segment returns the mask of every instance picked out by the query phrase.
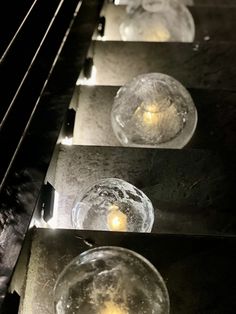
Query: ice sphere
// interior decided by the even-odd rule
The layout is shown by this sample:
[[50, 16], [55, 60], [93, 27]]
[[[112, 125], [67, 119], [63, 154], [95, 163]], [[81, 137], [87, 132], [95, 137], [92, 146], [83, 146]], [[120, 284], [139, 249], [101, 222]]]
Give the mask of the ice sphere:
[[131, 184], [123, 180], [115, 178], [106, 178], [95, 183], [86, 190], [81, 198], [77, 200], [72, 212], [72, 223], [74, 228], [78, 229], [101, 230], [119, 231], [142, 232], [151, 232], [154, 220], [154, 210], [151, 202], [143, 192]]
[[75, 313], [86, 314], [143, 314], [147, 313], [158, 314], [169, 314], [169, 298], [167, 289], [164, 280], [156, 269], [147, 259], [133, 251], [118, 247], [100, 247], [89, 250], [76, 257], [63, 271], [59, 276], [54, 289], [54, 306], [56, 314], [71, 314]]
[[112, 127], [115, 134], [120, 143], [125, 146], [147, 147], [170, 148], [182, 148], [189, 142], [195, 130], [197, 122], [197, 111], [190, 95], [183, 85], [173, 78], [167, 75], [159, 73], [149, 73], [137, 77], [119, 89], [115, 98], [111, 114]]
[[141, 4], [127, 7], [127, 13], [123, 21], [120, 26], [120, 34], [123, 41], [143, 41], [166, 42], [172, 41], [177, 42], [193, 42], [195, 34], [195, 26], [193, 18], [189, 10], [181, 1], [171, 0], [168, 1], [164, 0], [143, 0]]

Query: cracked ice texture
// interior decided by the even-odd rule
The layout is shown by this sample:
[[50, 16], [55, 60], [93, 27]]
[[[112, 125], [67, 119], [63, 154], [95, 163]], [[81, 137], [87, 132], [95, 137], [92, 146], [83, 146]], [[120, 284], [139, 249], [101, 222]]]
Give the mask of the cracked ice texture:
[[182, 148], [188, 143], [192, 136], [196, 127], [197, 119], [197, 112], [191, 97], [183, 85], [173, 78], [167, 75], [159, 73], [151, 73], [138, 76], [122, 87], [119, 90], [114, 100], [111, 116], [113, 130], [116, 136], [123, 146], [173, 148]]
[[120, 212], [127, 217], [127, 229], [123, 231], [140, 232], [151, 232], [154, 221], [154, 210], [151, 202], [143, 192], [131, 184], [123, 180], [115, 178], [106, 178], [98, 181], [86, 189], [81, 198], [77, 200], [75, 206], [72, 211], [72, 219], [74, 227], [79, 229], [100, 230], [109, 230], [107, 220], [109, 214], [109, 210], [114, 206], [118, 207]]
[[88, 314], [112, 314], [143, 314], [147, 313], [160, 314], [169, 314], [169, 301], [168, 292], [163, 279], [159, 273], [150, 262], [140, 255], [132, 251], [118, 247], [101, 247], [95, 249], [89, 250], [75, 258], [64, 270], [59, 277], [54, 292], [55, 309], [57, 314], [70, 314], [75, 313]]
[[127, 41], [142, 41], [165, 42], [193, 42], [195, 35], [195, 24], [192, 15], [186, 6], [179, 2], [174, 0], [168, 1], [157, 1], [143, 1], [141, 5], [127, 6], [127, 13], [123, 22], [120, 26], [120, 32], [122, 40]]

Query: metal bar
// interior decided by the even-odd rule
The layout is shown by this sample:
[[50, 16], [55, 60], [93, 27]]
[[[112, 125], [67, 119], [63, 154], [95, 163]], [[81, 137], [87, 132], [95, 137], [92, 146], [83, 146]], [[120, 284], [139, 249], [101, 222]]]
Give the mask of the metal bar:
[[[32, 110], [28, 121], [29, 123], [21, 138], [21, 145], [19, 146], [14, 159], [9, 169], [8, 174], [4, 181], [0, 195], [0, 304], [3, 301], [11, 275], [19, 254], [39, 193], [59, 134], [66, 111], [73, 93], [74, 87], [80, 71], [83, 65], [95, 26], [96, 26], [103, 1], [89, 0], [83, 1], [79, 11], [71, 26], [70, 22], [65, 30], [67, 37], [63, 46], [55, 53], [56, 57], [52, 63], [55, 66], [49, 68], [49, 75], [44, 87], [43, 92], [37, 102], [37, 106], [35, 107], [35, 102], [30, 103]], [[74, 6], [73, 12], [65, 9], [65, 15], [70, 14], [70, 21], [72, 21], [77, 8], [78, 2], [67, 2]], [[17, 106], [24, 106], [25, 96], [18, 100]], [[46, 52], [41, 57], [41, 63], [48, 58]], [[24, 95], [30, 91], [30, 83], [24, 90]], [[17, 128], [17, 125], [10, 124], [9, 128]], [[48, 45], [48, 54], [52, 46]], [[1, 143], [1, 149], [5, 145], [7, 143]]]

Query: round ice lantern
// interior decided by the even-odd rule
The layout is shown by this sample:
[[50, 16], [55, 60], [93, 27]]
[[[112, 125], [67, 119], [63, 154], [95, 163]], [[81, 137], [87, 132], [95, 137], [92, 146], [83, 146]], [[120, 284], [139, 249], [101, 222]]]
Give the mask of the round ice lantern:
[[151, 202], [143, 192], [131, 184], [123, 180], [114, 178], [106, 178], [95, 183], [86, 190], [81, 198], [76, 203], [72, 211], [72, 219], [73, 227], [77, 229], [101, 230], [114, 231], [146, 232], [151, 232], [154, 220], [154, 210]]
[[169, 298], [167, 289], [163, 279], [154, 266], [146, 259], [142, 256], [132, 251], [123, 248], [115, 247], [101, 247], [86, 251], [74, 259], [64, 270], [59, 276], [54, 289], [54, 303], [55, 313], [60, 314], [72, 314], [76, 313], [83, 314], [142, 314], [146, 313], [159, 314], [169, 314]]
[[151, 73], [138, 76], [124, 86], [120, 88], [114, 100], [111, 116], [113, 130], [120, 143], [125, 146], [144, 147], [171, 148], [182, 148], [189, 142], [195, 130], [197, 122], [197, 111], [190, 95], [183, 85], [173, 78], [167, 75], [159, 73]]
[[143, 41], [166, 42], [172, 41], [179, 42], [193, 42], [195, 35], [195, 26], [193, 18], [187, 7], [179, 1], [173, 0], [168, 1], [166, 0], [148, 0], [142, 1], [141, 5], [136, 5], [128, 7], [126, 16], [125, 16], [124, 20], [120, 26], [120, 34], [123, 41]]

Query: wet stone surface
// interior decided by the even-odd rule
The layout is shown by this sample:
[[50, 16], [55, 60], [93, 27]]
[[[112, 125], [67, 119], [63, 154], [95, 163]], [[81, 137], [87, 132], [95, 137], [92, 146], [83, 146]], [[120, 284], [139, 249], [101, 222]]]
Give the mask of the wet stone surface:
[[172, 76], [183, 84], [186, 88], [202, 88], [226, 90], [231, 90], [236, 88], [236, 84], [234, 78], [235, 68], [235, 64], [231, 62], [236, 54], [236, 44], [232, 43], [215, 43], [211, 42], [201, 43], [152, 43], [130, 42], [94, 42], [94, 63], [97, 69], [96, 85], [122, 85], [137, 75], [152, 72], [160, 72]]
[[235, 184], [233, 176], [235, 169], [233, 162], [222, 154], [210, 151], [194, 150], [160, 150], [111, 147], [87, 147], [79, 146], [69, 147], [61, 146], [56, 173], [56, 189], [60, 195], [59, 202], [58, 227], [71, 228], [71, 213], [75, 200], [81, 197], [85, 188], [100, 179], [115, 177], [125, 180], [143, 191], [150, 198], [155, 210], [155, 219], [153, 232], [157, 232], [215, 234], [219, 233], [226, 234], [234, 233], [236, 229], [236, 224], [234, 206], [234, 188]]
[[[198, 112], [198, 121], [194, 136], [189, 143], [186, 148], [219, 149], [224, 149], [232, 151], [236, 149], [236, 126], [235, 122], [236, 116], [236, 93], [233, 91], [225, 91], [198, 89], [189, 89], [189, 92], [194, 102]], [[117, 146], [121, 146], [114, 134], [111, 124], [111, 111], [114, 98], [119, 88], [120, 87], [106, 86], [89, 87], [83, 86], [78, 90], [79, 96], [74, 133], [74, 143], [82, 145]]]
[[29, 314], [33, 313], [44, 314], [53, 314], [53, 288], [60, 273], [68, 263], [82, 252], [91, 248], [84, 239], [92, 239], [95, 247], [107, 245], [119, 246], [130, 249], [144, 256], [158, 269], [166, 284], [170, 298], [170, 314], [194, 314], [198, 313], [211, 314], [233, 314], [236, 304], [235, 296], [236, 286], [236, 275], [235, 266], [236, 260], [235, 239], [231, 238], [191, 236], [180, 236], [128, 233], [112, 233], [102, 232], [63, 230], [54, 230], [38, 229], [33, 237], [24, 301], [20, 314]]

